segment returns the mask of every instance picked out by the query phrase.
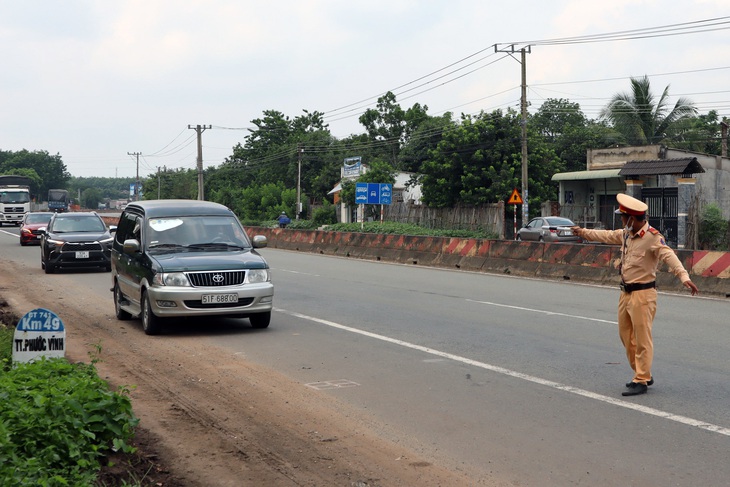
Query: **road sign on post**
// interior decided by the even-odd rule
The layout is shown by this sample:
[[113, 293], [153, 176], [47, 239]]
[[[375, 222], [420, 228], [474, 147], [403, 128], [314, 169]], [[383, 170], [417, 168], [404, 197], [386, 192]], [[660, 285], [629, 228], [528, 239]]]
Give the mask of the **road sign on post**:
[[517, 189], [515, 188], [512, 193], [508, 200], [508, 204], [514, 204], [514, 209], [513, 213], [514, 215], [514, 240], [517, 240], [517, 205], [523, 205], [523, 200]]
[[379, 205], [391, 204], [392, 200], [392, 184], [388, 183], [356, 183], [356, 204], [381, 204]]

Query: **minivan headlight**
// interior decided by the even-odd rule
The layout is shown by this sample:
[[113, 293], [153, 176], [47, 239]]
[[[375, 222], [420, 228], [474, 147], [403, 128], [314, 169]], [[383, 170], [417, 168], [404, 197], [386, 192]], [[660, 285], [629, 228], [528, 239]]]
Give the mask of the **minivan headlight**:
[[247, 272], [247, 278], [249, 283], [257, 283], [270, 281], [270, 274], [268, 269], [252, 269]]
[[184, 273], [178, 272], [172, 273], [156, 273], [153, 280], [154, 284], [161, 285], [183, 287], [189, 287], [190, 285], [189, 281], [187, 277]]

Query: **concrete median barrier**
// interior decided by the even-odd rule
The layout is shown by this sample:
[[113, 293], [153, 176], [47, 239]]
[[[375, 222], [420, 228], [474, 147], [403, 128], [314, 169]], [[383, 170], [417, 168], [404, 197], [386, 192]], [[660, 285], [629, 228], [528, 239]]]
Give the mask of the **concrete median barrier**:
[[[547, 243], [444, 237], [434, 237], [302, 230], [256, 227], [248, 227], [249, 235], [265, 235], [270, 247], [371, 260], [503, 274], [530, 276], [618, 285], [619, 277], [616, 264], [620, 259], [620, 247], [607, 245]], [[676, 252], [702, 293], [730, 296], [730, 253], [681, 250]], [[665, 268], [660, 268], [656, 279], [660, 290], [684, 292], [686, 288]]]

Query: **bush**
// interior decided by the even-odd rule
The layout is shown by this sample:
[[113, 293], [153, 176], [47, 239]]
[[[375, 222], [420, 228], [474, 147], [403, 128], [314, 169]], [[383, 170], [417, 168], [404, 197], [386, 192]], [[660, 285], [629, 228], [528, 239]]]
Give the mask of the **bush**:
[[699, 229], [699, 239], [701, 248], [709, 250], [727, 250], [729, 246], [728, 239], [728, 221], [723, 219], [721, 208], [716, 204], [712, 203], [705, 206], [702, 211]]
[[316, 225], [318, 227], [323, 225], [334, 224], [337, 222], [336, 211], [335, 205], [331, 204], [325, 200], [325, 204], [323, 207], [319, 208], [314, 211], [312, 220]]
[[389, 234], [420, 236], [455, 237], [462, 238], [472, 238], [497, 239], [498, 236], [490, 232], [483, 230], [459, 230], [431, 229], [412, 224], [392, 222], [366, 222], [362, 223], [339, 223], [332, 225], [328, 225], [326, 229], [332, 231], [366, 233]]
[[14, 334], [14, 329], [1, 323], [0, 324], [0, 373], [10, 368], [12, 361], [12, 342]]
[[133, 415], [127, 389], [116, 393], [109, 391], [107, 384], [99, 378], [93, 365], [72, 364], [64, 359], [42, 359], [30, 363], [18, 364], [11, 369], [0, 373], [0, 459], [0, 485], [27, 486], [62, 486], [93, 485], [100, 467], [100, 461], [110, 450], [130, 452], [135, 450], [128, 445], [138, 421]]

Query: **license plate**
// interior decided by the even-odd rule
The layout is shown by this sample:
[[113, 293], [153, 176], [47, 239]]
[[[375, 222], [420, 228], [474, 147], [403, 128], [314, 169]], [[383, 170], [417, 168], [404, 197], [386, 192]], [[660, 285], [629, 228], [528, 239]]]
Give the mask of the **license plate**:
[[237, 303], [239, 298], [237, 294], [206, 294], [202, 295], [202, 304], [210, 304], [233, 303]]
[[75, 254], [75, 258], [78, 259], [85, 259], [89, 258], [89, 251], [76, 251]]

